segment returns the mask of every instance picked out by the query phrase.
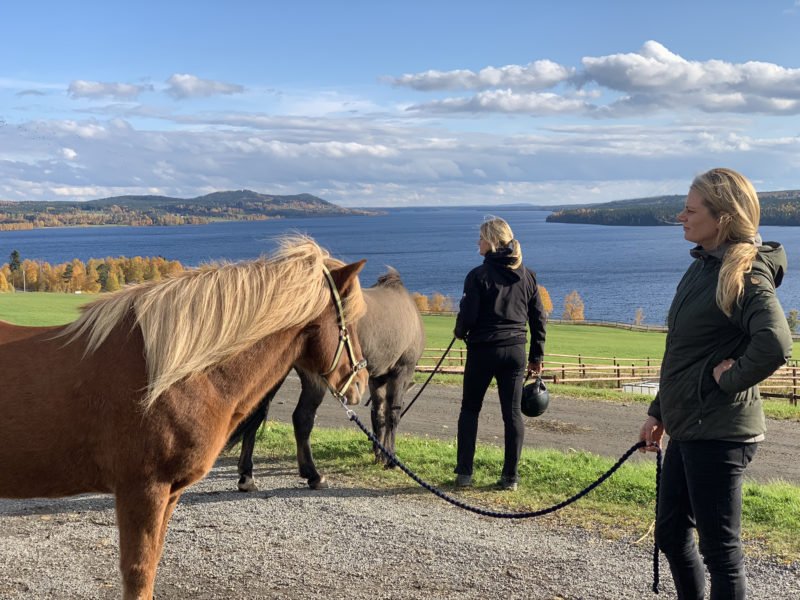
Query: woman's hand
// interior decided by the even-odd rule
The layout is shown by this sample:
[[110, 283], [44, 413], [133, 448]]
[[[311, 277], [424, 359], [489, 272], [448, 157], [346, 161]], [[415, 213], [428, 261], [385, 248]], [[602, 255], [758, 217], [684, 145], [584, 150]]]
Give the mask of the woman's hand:
[[714, 367], [713, 372], [713, 376], [717, 384], [719, 384], [721, 376], [724, 372], [728, 370], [735, 364], [734, 360], [729, 358], [724, 360]]
[[664, 432], [664, 427], [661, 421], [649, 415], [640, 430], [639, 441], [645, 441], [648, 445], [638, 450], [641, 452], [656, 452], [660, 447]]
[[526, 373], [526, 378], [535, 375], [540, 375], [543, 367], [543, 362], [529, 362], [527, 366]]

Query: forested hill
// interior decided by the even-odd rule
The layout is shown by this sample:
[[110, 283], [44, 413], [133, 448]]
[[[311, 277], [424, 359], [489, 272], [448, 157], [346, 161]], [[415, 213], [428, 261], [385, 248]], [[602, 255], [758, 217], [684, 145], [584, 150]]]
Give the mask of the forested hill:
[[[617, 201], [570, 209], [557, 210], [547, 217], [548, 222], [595, 224], [605, 225], [652, 226], [677, 224], [677, 215], [683, 208], [685, 201], [685, 195], [661, 196]], [[800, 190], [788, 190], [759, 193], [761, 208], [761, 225], [769, 225], [800, 226]]]
[[189, 199], [160, 196], [118, 196], [82, 202], [0, 202], [0, 230], [93, 225], [132, 225], [136, 226], [163, 225], [200, 224], [223, 220], [260, 220], [283, 217], [337, 215], [372, 214], [367, 211], [344, 208], [309, 194], [287, 195], [269, 195], [247, 190], [217, 192]]

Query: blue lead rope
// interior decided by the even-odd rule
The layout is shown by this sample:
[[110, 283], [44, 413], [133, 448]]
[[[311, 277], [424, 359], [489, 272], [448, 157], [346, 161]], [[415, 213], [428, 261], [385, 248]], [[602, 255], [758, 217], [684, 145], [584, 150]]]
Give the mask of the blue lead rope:
[[[505, 512], [497, 512], [471, 506], [458, 499], [447, 494], [423, 480], [384, 447], [372, 432], [365, 427], [353, 410], [342, 404], [346, 411], [349, 419], [355, 423], [391, 462], [422, 487], [448, 503], [473, 513], [493, 518], [512, 519], [522, 519], [538, 517], [554, 512], [582, 498], [609, 478], [626, 461], [639, 449], [644, 447], [648, 444], [643, 441], [638, 442], [628, 449], [616, 463], [595, 481], [581, 491], [567, 499], [553, 506], [535, 511], [509, 513]], [[657, 543], [654, 542], [653, 557], [653, 580], [652, 589], [655, 594], [659, 594], [659, 553]], [[662, 451], [660, 446], [657, 451], [656, 480], [656, 512], [659, 498], [662, 460]]]

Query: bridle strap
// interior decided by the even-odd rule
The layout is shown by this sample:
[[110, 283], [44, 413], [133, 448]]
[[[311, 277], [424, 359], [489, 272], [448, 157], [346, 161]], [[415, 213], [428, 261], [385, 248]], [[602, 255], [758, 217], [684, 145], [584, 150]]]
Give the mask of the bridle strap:
[[[355, 353], [346, 325], [344, 309], [338, 289], [328, 268], [323, 265], [323, 272], [331, 292], [337, 316], [337, 322], [339, 330], [339, 342], [331, 366], [328, 370], [321, 374], [333, 395], [338, 399], [342, 399], [358, 372], [365, 368], [367, 364], [365, 359], [357, 360]], [[346, 349], [351, 365], [351, 373], [342, 386], [338, 391], [327, 381], [327, 376], [331, 374], [337, 367], [341, 359], [343, 351]]]

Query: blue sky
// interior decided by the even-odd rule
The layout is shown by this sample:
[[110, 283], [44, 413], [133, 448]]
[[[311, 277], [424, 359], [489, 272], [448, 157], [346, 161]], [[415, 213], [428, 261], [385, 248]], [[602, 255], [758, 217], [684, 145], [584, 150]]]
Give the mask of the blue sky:
[[578, 203], [685, 192], [694, 174], [718, 165], [743, 171], [763, 191], [800, 187], [800, 0], [727, 1], [513, 2], [377, 2], [40, 2], [4, 4], [0, 54], [0, 200], [84, 200], [115, 195], [143, 193], [190, 197], [214, 191], [245, 188], [273, 194], [311, 193], [344, 206], [393, 206], [528, 203], [543, 204]]

